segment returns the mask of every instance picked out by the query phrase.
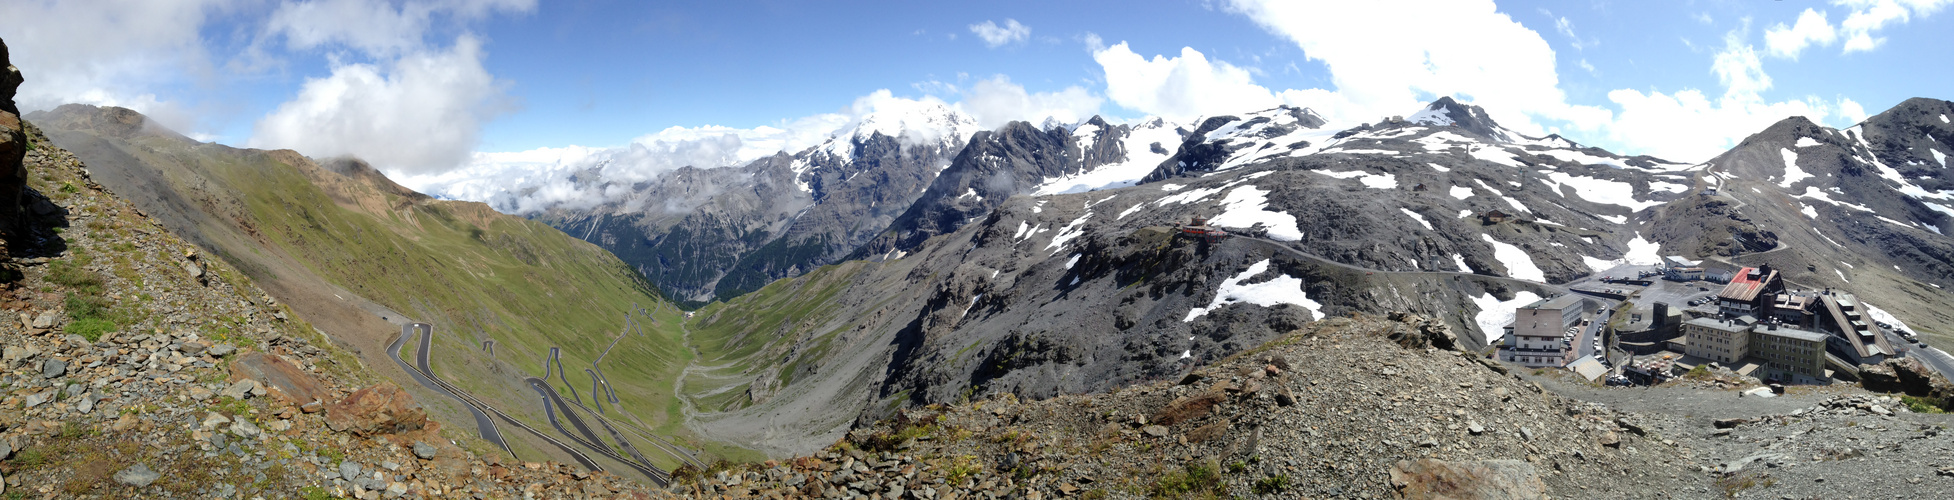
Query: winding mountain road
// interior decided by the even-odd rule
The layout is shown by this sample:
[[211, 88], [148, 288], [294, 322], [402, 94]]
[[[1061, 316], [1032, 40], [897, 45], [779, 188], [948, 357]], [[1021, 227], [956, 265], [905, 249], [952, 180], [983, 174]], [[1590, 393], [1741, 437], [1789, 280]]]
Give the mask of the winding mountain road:
[[[394, 361], [418, 383], [429, 389], [447, 396], [463, 403], [475, 420], [482, 438], [515, 456], [513, 450], [509, 447], [492, 419], [486, 413], [449, 389], [443, 384], [437, 383], [432, 375], [429, 359], [431, 332], [431, 325], [423, 323], [410, 323], [403, 326], [401, 335], [396, 337], [387, 347], [387, 354]], [[407, 337], [418, 328], [421, 333], [416, 356], [419, 367], [411, 366], [400, 358], [399, 353]]]

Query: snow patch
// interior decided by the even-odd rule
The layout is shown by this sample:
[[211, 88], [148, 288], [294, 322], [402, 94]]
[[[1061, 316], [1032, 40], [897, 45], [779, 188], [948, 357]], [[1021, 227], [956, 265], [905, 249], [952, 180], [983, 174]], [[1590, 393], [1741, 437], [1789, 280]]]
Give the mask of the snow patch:
[[1475, 321], [1485, 336], [1489, 345], [1497, 345], [1504, 334], [1504, 327], [1515, 320], [1517, 308], [1538, 301], [1541, 297], [1529, 291], [1521, 291], [1514, 294], [1514, 299], [1501, 301], [1489, 293], [1484, 293], [1480, 296], [1471, 299], [1480, 310], [1475, 316]]
[[1266, 226], [1268, 238], [1280, 241], [1299, 241], [1302, 235], [1294, 216], [1282, 212], [1265, 210], [1268, 204], [1267, 193], [1253, 185], [1237, 187], [1228, 193], [1220, 203], [1223, 213], [1210, 219], [1209, 223], [1214, 226], [1236, 228], [1249, 228], [1259, 223]]
[[1456, 186], [1450, 187], [1450, 195], [1455, 198], [1462, 200], [1468, 198], [1474, 194], [1472, 189], [1470, 187]]
[[1530, 152], [1538, 155], [1551, 157], [1584, 165], [1606, 165], [1616, 168], [1624, 168], [1628, 166], [1623, 162], [1616, 159], [1592, 155], [1576, 151], [1554, 149], [1556, 150], [1534, 151]]
[[1525, 165], [1515, 159], [1515, 155], [1503, 148], [1495, 147], [1480, 147], [1473, 149], [1470, 153], [1473, 157], [1481, 160], [1517, 168], [1525, 168]]
[[1470, 273], [1474, 271], [1466, 263], [1461, 255], [1455, 253], [1452, 257], [1455, 263], [1458, 272]]
[[1428, 163], [1429, 166], [1435, 170], [1441, 172], [1450, 172], [1452, 169], [1445, 167], [1441, 166], [1435, 163]]
[[1473, 180], [1482, 188], [1492, 192], [1494, 195], [1503, 199], [1517, 211], [1528, 213], [1532, 213], [1530, 209], [1521, 204], [1517, 199], [1505, 195], [1500, 191], [1491, 187], [1478, 178]]
[[[1175, 125], [1156, 118], [1134, 128], [1118, 143], [1126, 158], [1120, 162], [1102, 164], [1088, 170], [1047, 180], [1032, 191], [1034, 196], [1083, 192], [1124, 187], [1135, 185], [1171, 155], [1153, 152], [1152, 144], [1179, 144], [1182, 140]], [[1090, 143], [1093, 139], [1090, 133], [1097, 126], [1085, 125], [1073, 134], [1083, 143]]]
[[1867, 309], [1867, 315], [1876, 321], [1886, 323], [1892, 326], [1893, 329], [1899, 330], [1910, 334], [1915, 332], [1903, 322], [1891, 314], [1875, 306], [1866, 303], [1862, 301], [1861, 304]]
[[1583, 255], [1581, 257], [1585, 265], [1595, 272], [1602, 272], [1611, 269], [1616, 266], [1616, 261], [1591, 257]]
[[1800, 137], [1794, 146], [1800, 148], [1819, 146], [1823, 144], [1818, 141], [1809, 137]]
[[1046, 249], [1051, 250], [1055, 253], [1065, 244], [1083, 234], [1083, 229], [1079, 228], [1084, 222], [1090, 218], [1093, 214], [1092, 210], [1087, 210], [1084, 214], [1072, 221], [1067, 225], [1060, 229], [1059, 234], [1053, 237]]
[[1814, 207], [1808, 204], [1800, 203], [1801, 208], [1801, 212], [1809, 218], [1816, 219], [1817, 213]]
[[1466, 210], [1461, 210], [1457, 217], [1458, 218], [1463, 218], [1468, 217], [1472, 215], [1472, 211], [1468, 209], [1464, 209]]
[[[1873, 212], [1873, 210], [1865, 206], [1842, 202], [1831, 199], [1829, 194], [1813, 186], [1807, 186], [1805, 193], [1797, 196], [1797, 197], [1814, 199], [1840, 206], [1844, 206], [1867, 212]], [[1928, 203], [1924, 203], [1931, 208], [1934, 204]]]
[[1280, 304], [1292, 304], [1308, 309], [1314, 320], [1322, 320], [1321, 304], [1308, 298], [1301, 279], [1282, 274], [1268, 281], [1244, 285], [1240, 282], [1268, 271], [1270, 260], [1264, 259], [1232, 278], [1224, 280], [1209, 306], [1191, 309], [1184, 322], [1189, 322], [1218, 308], [1232, 303], [1245, 302], [1268, 308]]
[[1074, 254], [1066, 263], [1064, 267], [1067, 269], [1071, 269], [1077, 262], [1081, 258], [1082, 254]]
[[1628, 242], [1629, 250], [1625, 253], [1623, 262], [1632, 265], [1659, 265], [1662, 260], [1659, 254], [1661, 244], [1648, 241], [1637, 233], [1635, 238]]
[[1428, 230], [1434, 230], [1434, 228], [1424, 216], [1407, 208], [1401, 208], [1401, 211], [1408, 215], [1418, 222]]
[[1168, 183], [1170, 184], [1162, 184], [1159, 188], [1163, 191], [1170, 192], [1178, 190], [1186, 187], [1185, 185]]
[[1835, 272], [1841, 279], [1843, 281], [1850, 284], [1850, 280], [1845, 276], [1841, 270], [1834, 268]]
[[1559, 192], [1558, 185], [1563, 185], [1573, 187], [1577, 195], [1586, 200], [1594, 203], [1618, 205], [1626, 207], [1633, 211], [1640, 211], [1663, 203], [1655, 201], [1637, 201], [1633, 195], [1633, 186], [1629, 183], [1582, 176], [1575, 176], [1560, 172], [1552, 172], [1546, 177], [1556, 183], [1555, 192]]
[[1781, 148], [1781, 153], [1785, 163], [1785, 172], [1783, 180], [1779, 183], [1780, 187], [1787, 188], [1791, 188], [1793, 184], [1804, 179], [1814, 177], [1798, 167], [1796, 163], [1797, 158], [1797, 154], [1791, 150], [1786, 148]]
[[1929, 152], [1934, 156], [1935, 160], [1945, 168], [1947, 165], [1946, 159], [1947, 155], [1937, 150], [1938, 149], [1929, 148]]
[[1532, 259], [1525, 251], [1514, 245], [1495, 240], [1489, 235], [1481, 233], [1482, 240], [1492, 245], [1495, 251], [1494, 255], [1508, 270], [1509, 277], [1519, 279], [1541, 282], [1545, 282], [1544, 272], [1536, 266]]

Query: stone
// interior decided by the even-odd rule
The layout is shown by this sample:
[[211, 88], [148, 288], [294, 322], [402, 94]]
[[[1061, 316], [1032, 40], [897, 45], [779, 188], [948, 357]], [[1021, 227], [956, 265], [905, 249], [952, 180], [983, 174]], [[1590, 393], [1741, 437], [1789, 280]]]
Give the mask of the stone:
[[53, 399], [57, 391], [51, 390], [27, 395], [23, 400], [25, 407], [32, 408], [44, 404]]
[[232, 433], [244, 438], [254, 438], [262, 434], [262, 430], [245, 418], [239, 418], [234, 420], [230, 429]]
[[438, 449], [434, 446], [424, 442], [417, 441], [413, 443], [412, 449], [415, 456], [421, 459], [430, 460], [436, 457]]
[[139, 488], [146, 487], [160, 479], [161, 474], [153, 471], [144, 464], [139, 463], [133, 466], [126, 468], [114, 474], [113, 479], [120, 483]]
[[1534, 438], [1534, 433], [1527, 427], [1521, 427], [1520, 430], [1522, 436], [1524, 440], [1528, 441], [1532, 441]]
[[78, 399], [75, 408], [77, 412], [85, 415], [91, 413], [95, 405], [95, 396], [91, 393], [89, 394], [85, 394]]
[[324, 410], [324, 404], [319, 400], [312, 400], [312, 401], [302, 404], [299, 408], [301, 412], [306, 414], [317, 413]]
[[204, 430], [213, 430], [223, 425], [231, 422], [231, 420], [221, 414], [213, 412], [210, 413], [202, 420], [201, 425]]
[[1747, 420], [1742, 418], [1728, 418], [1726, 419], [1718, 419], [1713, 422], [1713, 426], [1720, 429], [1733, 428], [1748, 422]]
[[1226, 420], [1218, 420], [1218, 421], [1205, 425], [1187, 433], [1186, 438], [1188, 442], [1193, 443], [1203, 442], [1223, 437], [1229, 428], [1230, 422]]
[[390, 498], [397, 497], [405, 494], [408, 490], [407, 484], [397, 482], [390, 482], [385, 489], [385, 495]]
[[1471, 435], [1481, 435], [1485, 431], [1482, 425], [1476, 422], [1468, 422], [1467, 429]]
[[349, 461], [345, 461], [340, 463], [338, 468], [341, 478], [350, 481], [354, 481], [362, 477], [362, 470], [359, 464]]
[[1444, 499], [1546, 499], [1546, 486], [1532, 465], [1520, 460], [1492, 460], [1455, 462], [1432, 459], [1422, 459], [1414, 461], [1398, 461], [1389, 471], [1390, 481], [1400, 498], [1409, 500]]
[[32, 328], [45, 330], [53, 327], [58, 318], [56, 311], [49, 310], [44, 311], [34, 318], [30, 326]]
[[41, 371], [44, 378], [51, 379], [61, 377], [67, 373], [67, 362], [51, 358], [43, 361]]
[[251, 379], [246, 378], [238, 381], [229, 386], [220, 393], [221, 396], [229, 397], [235, 399], [246, 399], [257, 386], [257, 382]]
[[355, 391], [326, 409], [326, 419], [328, 426], [335, 431], [352, 433], [361, 437], [379, 434], [389, 434], [421, 429], [427, 425], [426, 412], [414, 403], [411, 396], [390, 381], [382, 383]]
[[1598, 442], [1605, 447], [1618, 448], [1620, 447], [1621, 441], [1618, 435], [1612, 431], [1606, 431], [1598, 438]]
[[1154, 437], [1165, 437], [1169, 432], [1166, 426], [1158, 425], [1149, 425], [1142, 428], [1142, 432]]
[[186, 391], [188, 396], [193, 400], [198, 401], [206, 400], [214, 396], [214, 392], [200, 385], [193, 385]]
[[204, 275], [204, 270], [199, 266], [192, 262], [182, 262], [182, 269], [193, 279], [202, 279]]
[[288, 420], [277, 420], [265, 425], [265, 429], [274, 432], [283, 432], [292, 428], [292, 423]]
[[233, 345], [228, 343], [220, 343], [208, 348], [207, 353], [211, 356], [220, 358], [231, 354], [235, 352], [237, 348]]

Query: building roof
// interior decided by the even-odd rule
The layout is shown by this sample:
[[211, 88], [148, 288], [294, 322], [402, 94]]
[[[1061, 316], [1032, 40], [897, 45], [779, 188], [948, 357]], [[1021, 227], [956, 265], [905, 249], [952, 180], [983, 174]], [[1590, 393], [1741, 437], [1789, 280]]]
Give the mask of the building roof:
[[1579, 374], [1587, 380], [1592, 381], [1607, 373], [1607, 369], [1603, 366], [1592, 356], [1585, 356], [1567, 365], [1567, 368]]
[[1724, 320], [1707, 317], [1701, 317], [1684, 322], [1689, 325], [1695, 325], [1727, 332], [1742, 332], [1748, 330], [1751, 326], [1744, 324], [1736, 323]]
[[1792, 328], [1780, 325], [1775, 330], [1767, 326], [1761, 326], [1757, 327], [1756, 331], [1764, 335], [1781, 337], [1795, 339], [1810, 342], [1815, 342], [1824, 343], [1827, 336], [1821, 333]]
[[1718, 295], [1720, 299], [1724, 299], [1743, 302], [1750, 302], [1755, 300], [1768, 284], [1775, 280], [1778, 274], [1775, 269], [1767, 273], [1758, 272], [1757, 268], [1746, 267], [1737, 272], [1723, 290]]
[[1584, 312], [1587, 308], [1587, 299], [1582, 296], [1574, 294], [1566, 294], [1546, 299], [1542, 299], [1520, 308], [1525, 309], [1540, 309], [1563, 310], [1572, 306], [1578, 305]]

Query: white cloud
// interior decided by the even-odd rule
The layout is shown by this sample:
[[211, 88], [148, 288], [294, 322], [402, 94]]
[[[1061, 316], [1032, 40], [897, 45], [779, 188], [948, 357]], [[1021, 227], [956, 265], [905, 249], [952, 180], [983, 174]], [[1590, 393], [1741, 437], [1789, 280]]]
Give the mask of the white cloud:
[[1022, 24], [1015, 20], [1007, 18], [1005, 24], [1001, 26], [989, 20], [969, 26], [969, 30], [981, 38], [987, 46], [994, 48], [1013, 43], [1019, 43], [1029, 39], [1031, 28]]
[[1833, 106], [1816, 98], [1769, 103], [1760, 94], [1772, 87], [1771, 77], [1764, 72], [1755, 48], [1743, 42], [1740, 30], [1726, 34], [1725, 46], [1713, 59], [1712, 69], [1725, 87], [1724, 95], [1713, 100], [1700, 91], [1691, 89], [1666, 94], [1656, 91], [1645, 93], [1630, 88], [1611, 91], [1607, 97], [1623, 110], [1606, 129], [1609, 138], [1623, 144], [1628, 154], [1650, 154], [1674, 161], [1696, 162], [1706, 160], [1734, 146], [1738, 141], [1790, 116], [1803, 116], [1822, 122], [1833, 113]]
[[302, 50], [337, 44], [360, 50], [377, 57], [384, 57], [421, 49], [425, 45], [423, 37], [429, 30], [435, 16], [446, 14], [458, 22], [477, 21], [497, 11], [526, 12], [535, 9], [536, 0], [449, 0], [407, 1], [396, 6], [385, 0], [313, 0], [280, 4], [273, 12], [266, 25], [267, 33], [284, 36], [289, 47]]
[[355, 155], [383, 168], [409, 172], [424, 172], [455, 167], [469, 160], [483, 123], [511, 109], [504, 95], [505, 84], [496, 80], [482, 65], [483, 54], [479, 40], [462, 35], [448, 51], [411, 53], [382, 66], [373, 64], [336, 64], [328, 77], [308, 79], [293, 99], [283, 104], [256, 124], [249, 147], [288, 148], [316, 157]]
[[1079, 86], [1071, 86], [1057, 92], [1030, 93], [1003, 74], [992, 78], [978, 81], [962, 94], [963, 99], [957, 106], [977, 121], [979, 126], [989, 129], [995, 129], [1011, 121], [1021, 120], [1040, 125], [1047, 118], [1069, 124], [1081, 122], [1097, 113], [1104, 99]]
[[231, 8], [233, 0], [109, 0], [94, 2], [52, 2], [20, 1], [0, 2], [0, 32], [4, 32], [13, 64], [21, 69], [25, 79], [15, 99], [22, 112], [49, 109], [68, 102], [127, 107], [143, 113], [173, 129], [193, 134], [197, 117], [184, 104], [158, 96], [153, 89], [173, 85], [194, 84], [212, 77], [213, 65], [199, 35], [212, 14]]
[[1194, 48], [1183, 48], [1180, 56], [1171, 58], [1156, 55], [1151, 60], [1133, 52], [1125, 41], [1092, 54], [1105, 73], [1107, 97], [1116, 104], [1148, 114], [1183, 120], [1205, 115], [1237, 113], [1269, 108], [1282, 103], [1271, 91], [1253, 82], [1252, 75], [1246, 70], [1221, 61], [1211, 61]]
[[1790, 26], [1780, 23], [1766, 30], [1764, 37], [1771, 54], [1776, 57], [1796, 60], [1803, 49], [1809, 46], [1826, 46], [1835, 42], [1838, 37], [1836, 30], [1827, 19], [1825, 14], [1809, 8], [1802, 12], [1795, 23]]
[[1929, 16], [1954, 0], [1835, 0], [1834, 4], [1846, 7], [1852, 11], [1839, 25], [1840, 35], [1845, 37], [1844, 52], [1871, 51], [1884, 43], [1884, 37], [1875, 36], [1875, 32], [1896, 21], [1904, 24], [1914, 16]]
[[1870, 116], [1860, 104], [1848, 98], [1841, 98], [1839, 101], [1839, 114], [1842, 119], [1850, 124], [1855, 125], [1863, 121]]
[[480, 40], [464, 31], [447, 50], [436, 47], [427, 40], [442, 21], [460, 28], [499, 12], [521, 13], [535, 9], [535, 0], [413, 0], [397, 3], [381, 0], [315, 0], [281, 3], [268, 17], [264, 30], [269, 36], [282, 36], [288, 48], [301, 51], [346, 48], [365, 56], [368, 62], [347, 62], [348, 55], [330, 52], [331, 75], [307, 79], [297, 94], [256, 123], [249, 146], [289, 148], [311, 156], [355, 155], [387, 170], [412, 173], [452, 169], [468, 162], [485, 123], [515, 108], [507, 93], [508, 82], [499, 81], [483, 67], [484, 52]]
[[[1297, 43], [1309, 59], [1322, 62], [1330, 71], [1335, 88], [1280, 92], [1283, 101], [1316, 109], [1334, 121], [1365, 121], [1415, 110], [1433, 95], [1455, 95], [1486, 107], [1502, 125], [1533, 135], [1546, 132], [1535, 119], [1562, 121], [1586, 130], [1606, 123], [1610, 113], [1602, 108], [1569, 105], [1558, 85], [1554, 52], [1538, 33], [1517, 23], [1488, 0], [1442, 2], [1411, 9], [1380, 2], [1232, 0], [1230, 9], [1242, 13], [1266, 29]], [[1462, 32], [1474, 33], [1469, 38], [1455, 35]]]

